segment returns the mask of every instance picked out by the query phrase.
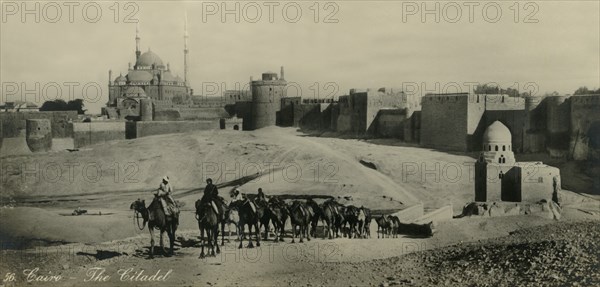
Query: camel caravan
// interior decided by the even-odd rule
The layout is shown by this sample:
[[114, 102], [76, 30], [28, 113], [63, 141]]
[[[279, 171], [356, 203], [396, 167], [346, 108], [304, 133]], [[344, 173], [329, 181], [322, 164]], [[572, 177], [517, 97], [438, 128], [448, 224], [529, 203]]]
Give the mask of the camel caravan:
[[[261, 236], [263, 241], [269, 240], [269, 233], [274, 234], [273, 242], [283, 242], [286, 234], [285, 229], [288, 219], [291, 226], [291, 243], [295, 243], [297, 238], [300, 243], [318, 237], [317, 230], [320, 221], [323, 230], [321, 237], [331, 239], [343, 237], [352, 238], [370, 238], [371, 232], [370, 226], [373, 218], [378, 225], [377, 230], [378, 238], [397, 238], [401, 234], [423, 237], [433, 236], [434, 230], [431, 222], [427, 224], [403, 224], [397, 216], [382, 214], [374, 217], [370, 208], [341, 204], [334, 198], [329, 198], [319, 205], [313, 198], [284, 200], [279, 196], [266, 196], [260, 187], [257, 194], [242, 194], [237, 186], [229, 192], [230, 201], [226, 202], [218, 193], [217, 186], [213, 184], [211, 179], [207, 179], [207, 183], [202, 198], [195, 202], [195, 216], [200, 231], [201, 247], [200, 257], [215, 256], [220, 252], [218, 237], [221, 233], [221, 247], [225, 241], [225, 226], [228, 226], [228, 242], [231, 237], [231, 225], [233, 225], [239, 244], [238, 248], [243, 248], [243, 241], [247, 241], [247, 248], [254, 248], [253, 238], [256, 242], [256, 246], [260, 246]], [[154, 230], [160, 230], [160, 246], [164, 254], [168, 256], [172, 255], [177, 227], [179, 223], [179, 209], [176, 202], [171, 196], [172, 192], [168, 177], [164, 177], [160, 187], [154, 192], [155, 198], [147, 208], [144, 200], [138, 199], [130, 205], [134, 213], [134, 222], [142, 230], [147, 223], [151, 238], [149, 255], [152, 259], [154, 252]], [[165, 250], [163, 240], [165, 231], [169, 239], [170, 251]], [[143, 219], [143, 224], [139, 223], [139, 218]]]

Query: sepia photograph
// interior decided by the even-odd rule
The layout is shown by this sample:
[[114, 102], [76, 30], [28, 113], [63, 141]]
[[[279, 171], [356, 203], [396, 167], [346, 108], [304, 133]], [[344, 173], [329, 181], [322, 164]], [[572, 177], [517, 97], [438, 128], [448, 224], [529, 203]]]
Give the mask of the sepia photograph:
[[0, 287], [27, 286], [416, 286], [600, 286], [600, 0], [373, 1], [361, 0], [210, 1], [188, 0], [99, 1], [93, 0], [0, 0]]

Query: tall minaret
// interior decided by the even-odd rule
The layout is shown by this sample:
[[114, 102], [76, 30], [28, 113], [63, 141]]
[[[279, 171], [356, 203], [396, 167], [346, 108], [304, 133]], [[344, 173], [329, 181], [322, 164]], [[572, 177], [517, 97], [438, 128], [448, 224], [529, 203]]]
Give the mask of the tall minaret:
[[139, 28], [139, 26], [137, 22], [136, 25], [136, 39], [135, 37], [136, 43], [136, 63], [139, 58], [141, 54], [140, 45]]
[[284, 75], [284, 68], [285, 67], [281, 66], [280, 73], [280, 80], [285, 80]]
[[186, 86], [189, 87], [188, 76], [188, 52], [189, 54], [188, 45], [188, 41], [189, 35], [188, 37], [187, 22], [187, 12], [185, 13], [184, 32], [184, 81]]

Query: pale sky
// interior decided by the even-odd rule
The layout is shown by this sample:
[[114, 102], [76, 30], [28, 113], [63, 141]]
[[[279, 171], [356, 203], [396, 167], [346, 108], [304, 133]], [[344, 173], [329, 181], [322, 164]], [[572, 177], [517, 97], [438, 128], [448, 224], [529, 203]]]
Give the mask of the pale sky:
[[[44, 99], [28, 94], [24, 97], [22, 88], [34, 89], [36, 82], [40, 84], [40, 94], [45, 94], [47, 99], [56, 97], [56, 86], [61, 87], [61, 98], [68, 99], [70, 82], [76, 82], [75, 98], [81, 97], [83, 85], [89, 84], [85, 107], [96, 114], [108, 99], [108, 70], [113, 69], [113, 79], [121, 73], [126, 74], [128, 62], [135, 63], [135, 23], [125, 23], [123, 18], [132, 11], [139, 22], [142, 52], [149, 48], [170, 64], [172, 72], [183, 77], [183, 38], [184, 16], [187, 12], [190, 47], [190, 83], [196, 94], [206, 94], [207, 85], [235, 89], [235, 83], [246, 84], [252, 75], [256, 80], [265, 71], [279, 72], [279, 66], [285, 66], [285, 79], [301, 86], [303, 97], [313, 98], [319, 85], [319, 97], [344, 95], [350, 88], [419, 86], [419, 91], [443, 92], [443, 87], [460, 86], [465, 93], [472, 82], [484, 83], [495, 82], [505, 87], [525, 89], [535, 87], [537, 94], [555, 91], [568, 95], [581, 86], [600, 88], [600, 6], [598, 1], [563, 1], [525, 2], [503, 1], [493, 2], [496, 6], [488, 5], [485, 16], [482, 8], [490, 1], [474, 2], [472, 23], [469, 18], [469, 7], [464, 2], [376, 1], [329, 2], [330, 6], [320, 1], [317, 10], [314, 1], [304, 2], [296, 1], [297, 6], [288, 6], [288, 18], [295, 18], [294, 7], [301, 7], [302, 13], [297, 23], [286, 22], [282, 12], [285, 2], [275, 2], [272, 24], [269, 20], [269, 6], [263, 2], [204, 2], [194, 1], [136, 1], [137, 11], [121, 2], [118, 9], [111, 2], [96, 2], [102, 13], [97, 23], [87, 23], [82, 14], [84, 2], [74, 8], [73, 23], [69, 23], [69, 7], [60, 2], [62, 14], [56, 23], [50, 23], [56, 15], [56, 8], [40, 1], [40, 22], [36, 23], [33, 15], [22, 15], [21, 2], [3, 2], [0, 43], [1, 101], [26, 100], [41, 103]], [[240, 22], [236, 23], [233, 15], [226, 15], [225, 21], [221, 21], [222, 3], [233, 9], [236, 3], [240, 4]], [[433, 9], [439, 3], [440, 22], [436, 23], [433, 15], [427, 15], [424, 24], [421, 17], [422, 8]], [[256, 23], [247, 22], [256, 16], [255, 7], [247, 3], [256, 3], [263, 13]], [[205, 24], [202, 15], [215, 5], [219, 8], [215, 15], [207, 15]], [[325, 16], [332, 13], [339, 23], [323, 23]], [[502, 14], [496, 23], [491, 23], [499, 6]], [[94, 84], [101, 85], [102, 94], [96, 97]], [[451, 24], [459, 6], [462, 16]], [[88, 7], [88, 15], [95, 16], [93, 7]], [[116, 24], [114, 20], [115, 10], [120, 10]], [[315, 10], [319, 11], [319, 20], [315, 23]], [[15, 85], [20, 87], [18, 92], [11, 92]], [[455, 87], [444, 91], [455, 92]], [[34, 9], [33, 2], [27, 7]]]

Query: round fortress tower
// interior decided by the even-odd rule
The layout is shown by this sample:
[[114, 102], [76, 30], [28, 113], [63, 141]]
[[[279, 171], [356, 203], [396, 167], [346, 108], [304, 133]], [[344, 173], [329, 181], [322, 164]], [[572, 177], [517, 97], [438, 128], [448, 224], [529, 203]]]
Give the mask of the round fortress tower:
[[153, 119], [153, 105], [152, 100], [147, 98], [142, 98], [144, 99], [140, 99], [140, 117], [141, 121], [152, 121]]
[[281, 69], [281, 78], [278, 77], [277, 73], [269, 72], [262, 73], [262, 79], [257, 81], [251, 81], [251, 89], [252, 95], [251, 112], [248, 119], [248, 124], [246, 126], [249, 130], [253, 130], [277, 124], [276, 123], [276, 114], [281, 108], [281, 98], [286, 96], [286, 87], [287, 83], [283, 77], [283, 66]]
[[525, 129], [527, 130], [534, 129], [532, 130], [537, 130], [538, 126], [536, 125], [541, 121], [538, 119], [534, 118], [535, 116], [534, 110], [539, 106], [542, 101], [543, 97], [527, 96], [525, 98], [525, 115], [526, 113], [525, 122]]
[[50, 120], [46, 119], [26, 119], [26, 141], [29, 148], [32, 152], [43, 152], [51, 150], [52, 146], [52, 137], [51, 124]]

